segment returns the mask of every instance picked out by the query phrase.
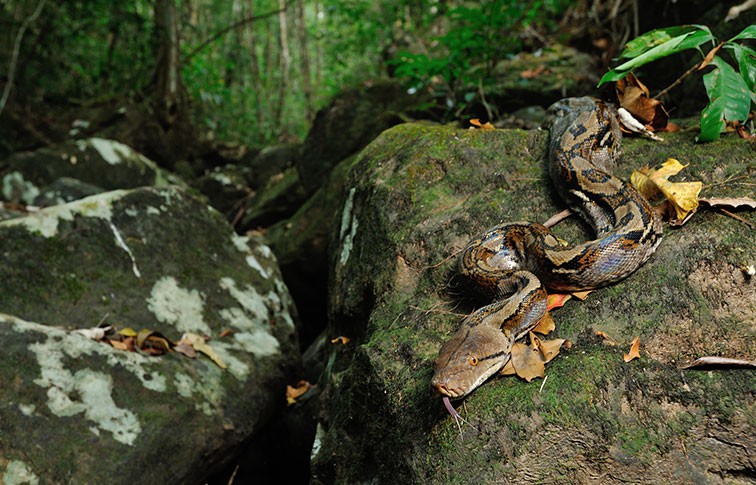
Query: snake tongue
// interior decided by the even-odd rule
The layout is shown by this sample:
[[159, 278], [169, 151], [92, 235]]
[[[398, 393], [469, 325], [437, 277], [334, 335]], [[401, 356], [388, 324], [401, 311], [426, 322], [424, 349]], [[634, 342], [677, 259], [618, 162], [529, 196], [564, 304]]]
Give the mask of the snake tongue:
[[459, 430], [460, 436], [462, 436], [462, 430], [461, 426], [460, 421], [471, 426], [472, 428], [478, 430], [474, 426], [470, 425], [470, 423], [463, 418], [454, 408], [450, 401], [449, 396], [443, 396], [442, 401], [444, 405], [447, 410], [455, 420], [455, 422]]

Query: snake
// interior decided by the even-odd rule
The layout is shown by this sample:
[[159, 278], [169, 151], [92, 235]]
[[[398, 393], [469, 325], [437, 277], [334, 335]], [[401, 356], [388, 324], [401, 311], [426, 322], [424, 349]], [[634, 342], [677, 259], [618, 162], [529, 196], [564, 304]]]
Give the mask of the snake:
[[454, 416], [449, 400], [463, 398], [505, 367], [511, 357], [511, 346], [535, 327], [547, 312], [547, 292], [570, 292], [592, 290], [614, 284], [632, 274], [652, 256], [662, 239], [662, 223], [649, 201], [628, 183], [613, 175], [612, 170], [620, 155], [621, 133], [614, 108], [605, 102], [589, 97], [563, 99], [553, 104], [546, 112], [550, 130], [547, 163], [553, 185], [561, 198], [594, 229], [595, 239], [572, 245], [558, 239], [549, 228], [537, 223], [521, 222], [504, 223], [487, 230], [468, 244], [459, 258], [459, 273], [492, 298], [490, 303], [474, 311], [464, 319], [458, 331], [442, 346], [434, 363], [434, 374], [430, 382]]

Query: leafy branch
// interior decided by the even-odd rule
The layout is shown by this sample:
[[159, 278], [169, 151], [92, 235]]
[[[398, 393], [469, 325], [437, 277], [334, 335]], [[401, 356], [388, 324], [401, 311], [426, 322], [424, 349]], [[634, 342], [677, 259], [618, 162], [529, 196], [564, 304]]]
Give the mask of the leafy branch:
[[[742, 41], [756, 39], [756, 25], [751, 25], [727, 41], [718, 42], [708, 27], [701, 25], [687, 25], [658, 29], [647, 33], [627, 43], [618, 59], [629, 59], [606, 73], [599, 82], [599, 86], [605, 83], [620, 80], [635, 69], [654, 61], [690, 49], [697, 49], [703, 58], [673, 83], [658, 94], [656, 99], [681, 83], [686, 77], [709, 66], [715, 68], [703, 75], [703, 80], [709, 100], [708, 105], [701, 112], [701, 129], [699, 141], [715, 141], [725, 129], [727, 121], [746, 122], [752, 103], [756, 103], [756, 50], [742, 43]], [[729, 51], [738, 69], [719, 55], [722, 50]], [[701, 46], [708, 43], [715, 46], [704, 56]]]

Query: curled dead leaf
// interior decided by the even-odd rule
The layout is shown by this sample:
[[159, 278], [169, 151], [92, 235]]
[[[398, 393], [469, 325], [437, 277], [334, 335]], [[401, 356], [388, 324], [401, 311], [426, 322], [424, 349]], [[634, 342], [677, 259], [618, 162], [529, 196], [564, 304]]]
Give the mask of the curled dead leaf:
[[334, 338], [329, 341], [333, 344], [337, 344], [346, 345], [350, 340], [348, 337], [344, 336], [340, 336], [335, 338]]
[[633, 118], [637, 119], [646, 130], [655, 132], [662, 131], [667, 127], [669, 118], [668, 114], [659, 100], [650, 97], [648, 88], [631, 72], [627, 76], [617, 82], [615, 87], [620, 106], [629, 112]]
[[615, 346], [616, 345], [616, 341], [606, 333], [602, 331], [596, 331], [595, 334], [603, 339], [607, 344], [611, 346]]
[[312, 384], [305, 380], [301, 380], [294, 386], [287, 385], [286, 389], [286, 393], [287, 405], [291, 405], [296, 403], [297, 399], [306, 393], [312, 386]]
[[633, 340], [629, 352], [626, 354], [624, 354], [624, 361], [629, 362], [635, 359], [640, 357], [639, 349], [640, 347], [640, 340], [638, 336]]
[[479, 119], [475, 118], [469, 120], [470, 124], [474, 127], [478, 129], [487, 130], [495, 130], [495, 129], [494, 125], [489, 122], [483, 123], [479, 120]]

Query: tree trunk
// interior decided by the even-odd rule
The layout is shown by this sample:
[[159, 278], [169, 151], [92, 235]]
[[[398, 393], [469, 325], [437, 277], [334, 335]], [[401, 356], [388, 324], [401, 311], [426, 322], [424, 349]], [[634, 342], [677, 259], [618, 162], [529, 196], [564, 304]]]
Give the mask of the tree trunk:
[[[256, 110], [255, 115], [257, 123], [257, 132], [262, 134], [263, 130], [264, 114], [266, 111], [263, 105], [263, 98], [260, 94], [262, 90], [262, 82], [260, 74], [260, 60], [257, 51], [257, 44], [254, 30], [251, 26], [246, 28], [244, 37], [250, 61], [250, 69], [251, 85], [258, 87], [252, 91], [255, 98], [255, 104]], [[252, 17], [255, 13], [254, 4], [254, 0], [249, 0], [247, 7], [247, 15]]]
[[155, 4], [155, 18], [158, 47], [158, 55], [156, 69], [156, 89], [154, 101], [154, 106], [157, 117], [164, 129], [168, 129], [180, 118], [186, 114], [186, 100], [180, 74], [180, 50], [177, 15], [174, 0], [157, 0]]
[[300, 51], [300, 65], [302, 80], [302, 88], [305, 100], [305, 108], [304, 113], [308, 124], [312, 119], [312, 94], [310, 72], [310, 63], [308, 47], [308, 39], [303, 0], [297, 0], [296, 5], [296, 25]]
[[289, 84], [291, 59], [289, 50], [288, 37], [288, 24], [286, 8], [286, 0], [279, 0], [279, 6], [280, 10], [279, 17], [279, 35], [281, 79], [279, 92], [280, 94], [278, 103], [275, 109], [275, 117], [276, 125], [282, 128], [281, 124], [284, 107]]

